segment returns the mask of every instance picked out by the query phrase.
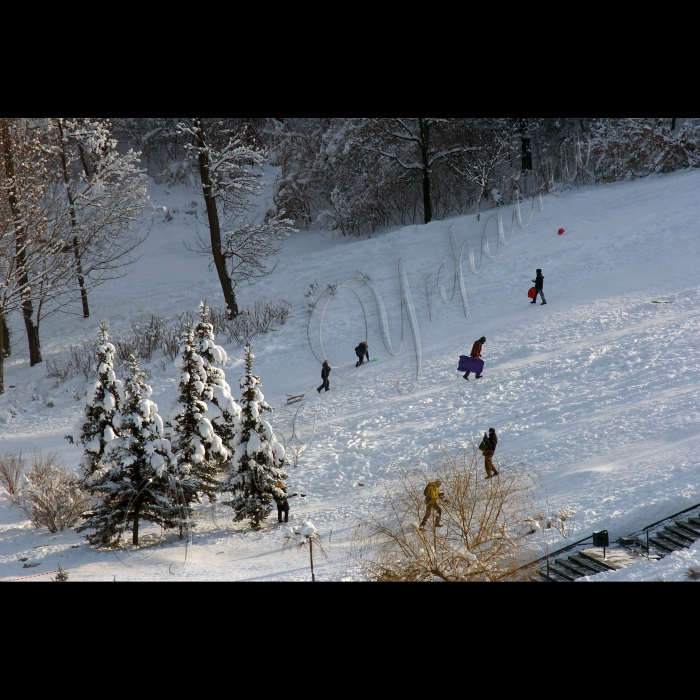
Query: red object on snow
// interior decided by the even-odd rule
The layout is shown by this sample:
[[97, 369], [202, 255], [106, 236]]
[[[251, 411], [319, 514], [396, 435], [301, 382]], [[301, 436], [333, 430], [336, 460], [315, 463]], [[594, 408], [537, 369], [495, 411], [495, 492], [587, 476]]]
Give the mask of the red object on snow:
[[561, 228], [560, 228], [558, 232], [559, 235], [563, 235], [565, 233], [565, 229]]
[[536, 296], [536, 289], [537, 288], [533, 287], [529, 290], [528, 295], [528, 296], [530, 299], [534, 299]]

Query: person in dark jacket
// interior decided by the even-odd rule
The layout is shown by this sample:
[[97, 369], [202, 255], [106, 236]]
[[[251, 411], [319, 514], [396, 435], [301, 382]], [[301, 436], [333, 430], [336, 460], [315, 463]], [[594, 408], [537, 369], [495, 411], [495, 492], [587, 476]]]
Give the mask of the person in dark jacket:
[[368, 344], [366, 341], [362, 341], [355, 349], [355, 353], [358, 358], [358, 362], [356, 363], [356, 367], [362, 366], [366, 358], [368, 363], [370, 360], [368, 349]]
[[535, 285], [536, 292], [535, 297], [531, 303], [532, 304], [536, 304], [538, 295], [540, 295], [542, 299], [542, 305], [546, 305], [546, 300], [543, 292], [544, 278], [541, 269], [537, 269], [536, 274], [536, 279], [532, 281]]
[[329, 380], [331, 369], [328, 360], [325, 360], [322, 367], [321, 376], [323, 383], [320, 387], [317, 388], [318, 393], [325, 389], [326, 392], [330, 391], [330, 384]]
[[289, 512], [290, 510], [288, 500], [297, 496], [299, 494], [294, 494], [287, 496], [287, 486], [281, 481], [276, 487], [285, 494], [285, 498], [279, 499], [275, 498], [278, 510], [278, 522], [283, 523], [283, 515], [284, 517], [284, 522], [289, 523]]
[[500, 474], [500, 473], [493, 465], [492, 459], [495, 454], [496, 448], [498, 444], [498, 438], [495, 429], [491, 428], [488, 434], [484, 433], [484, 437], [479, 447], [485, 458], [485, 467], [487, 474], [487, 479], [489, 479]]
[[[470, 356], [475, 359], [480, 359], [483, 346], [487, 340], [485, 336], [474, 342], [474, 344]], [[470, 376], [471, 372], [465, 372], [464, 379], [468, 381]], [[475, 377], [477, 379], [482, 378], [483, 374], [476, 374]]]

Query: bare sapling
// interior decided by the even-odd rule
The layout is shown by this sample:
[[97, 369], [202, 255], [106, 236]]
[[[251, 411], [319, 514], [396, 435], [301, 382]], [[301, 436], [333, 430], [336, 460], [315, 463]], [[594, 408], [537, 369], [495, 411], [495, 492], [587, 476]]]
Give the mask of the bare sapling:
[[314, 551], [321, 555], [324, 559], [328, 559], [327, 554], [318, 531], [312, 522], [305, 522], [300, 525], [295, 525], [284, 529], [284, 544], [283, 549], [294, 547], [300, 549], [308, 548], [309, 553], [312, 582], [316, 582], [314, 563]]

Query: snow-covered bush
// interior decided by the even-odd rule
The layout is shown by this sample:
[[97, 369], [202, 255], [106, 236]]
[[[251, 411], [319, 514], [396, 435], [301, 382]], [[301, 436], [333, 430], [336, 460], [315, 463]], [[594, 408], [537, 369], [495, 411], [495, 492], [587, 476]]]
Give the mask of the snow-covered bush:
[[594, 126], [594, 136], [592, 140], [595, 173], [598, 180], [605, 183], [623, 179], [633, 179], [655, 173], [668, 173], [678, 169], [700, 166], [700, 120], [690, 119], [674, 133], [667, 119], [657, 118], [607, 118], [598, 120]]
[[288, 462], [284, 448], [276, 439], [271, 424], [263, 418], [264, 414], [273, 410], [265, 401], [260, 389], [261, 379], [253, 374], [254, 355], [249, 344], [245, 350], [246, 373], [240, 378], [240, 387], [243, 392], [241, 403], [242, 430], [239, 444], [227, 467], [227, 473], [221, 488], [232, 496], [226, 503], [233, 508], [235, 522], [248, 520], [254, 529], [259, 529], [263, 521], [268, 517], [274, 501], [283, 499], [286, 495], [278, 486], [288, 475], [283, 471]]
[[178, 502], [178, 485], [173, 473], [173, 458], [170, 442], [164, 437], [164, 426], [156, 404], [150, 400], [152, 389], [145, 382], [145, 375], [140, 371], [137, 359], [132, 356], [130, 371], [125, 387], [123, 400], [113, 419], [117, 437], [106, 445], [103, 470], [87, 487], [93, 498], [93, 506], [85, 515], [86, 522], [78, 528], [78, 532], [88, 531], [87, 538], [92, 545], [105, 546], [113, 543], [126, 531], [131, 531], [134, 547], [139, 545], [139, 527], [142, 519], [167, 529], [181, 527], [184, 514]]
[[81, 420], [74, 427], [73, 434], [66, 437], [69, 442], [85, 447], [81, 468], [83, 483], [88, 481], [101, 469], [106, 446], [116, 438], [113, 420], [123, 398], [124, 387], [121, 381], [117, 379], [114, 370], [114, 345], [110, 343], [106, 323], [101, 323], [96, 349], [96, 355], [98, 371], [98, 378], [88, 395]]
[[24, 464], [20, 454], [19, 460], [13, 460], [12, 473], [16, 478], [19, 470], [22, 475], [11, 485], [13, 492], [5, 486], [9, 494], [9, 499], [12, 504], [22, 509], [37, 528], [44, 526], [52, 533], [61, 532], [75, 525], [89, 506], [89, 500], [79, 487], [79, 479], [59, 464], [57, 456], [52, 453], [45, 455], [39, 449], [33, 452], [32, 468], [24, 473]]

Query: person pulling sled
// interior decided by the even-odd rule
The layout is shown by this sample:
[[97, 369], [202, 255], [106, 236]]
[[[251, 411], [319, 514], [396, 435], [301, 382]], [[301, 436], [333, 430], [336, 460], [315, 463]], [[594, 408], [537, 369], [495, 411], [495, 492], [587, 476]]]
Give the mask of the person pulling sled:
[[369, 363], [370, 359], [368, 349], [368, 344], [366, 341], [362, 341], [355, 349], [355, 353], [358, 358], [358, 362], [356, 364], [356, 368], [361, 366], [364, 364], [365, 358]]
[[[476, 360], [481, 359], [481, 355], [483, 347], [486, 341], [486, 337], [482, 337], [474, 343], [471, 353], [470, 357]], [[470, 371], [468, 371], [462, 376], [465, 380], [469, 381]], [[482, 373], [478, 373], [474, 375], [476, 379], [482, 378]]]
[[536, 304], [537, 302], [538, 294], [542, 299], [542, 306], [547, 304], [543, 291], [544, 277], [541, 269], [536, 269], [536, 279], [532, 280], [535, 285], [535, 296], [531, 304]]

